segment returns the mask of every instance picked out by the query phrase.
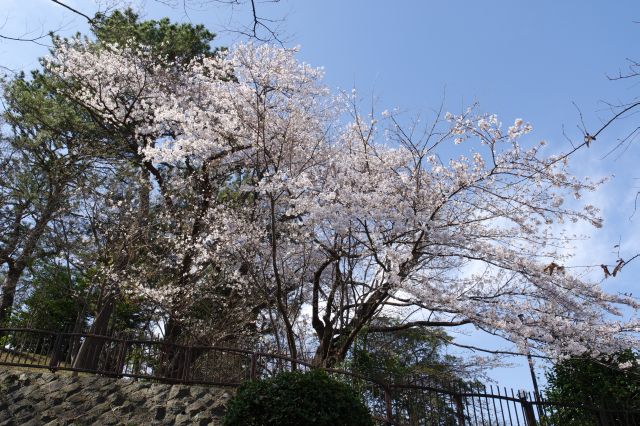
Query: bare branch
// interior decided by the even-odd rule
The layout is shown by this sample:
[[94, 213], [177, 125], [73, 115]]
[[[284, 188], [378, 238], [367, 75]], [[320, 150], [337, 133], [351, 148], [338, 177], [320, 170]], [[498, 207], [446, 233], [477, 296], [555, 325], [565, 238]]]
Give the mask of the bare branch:
[[94, 21], [92, 18], [76, 9], [69, 6], [58, 0], [51, 0], [52, 2], [57, 4], [67, 9], [76, 14], [81, 16], [86, 19], [89, 24], [94, 25]]
[[372, 326], [368, 328], [368, 332], [394, 332], [401, 331], [412, 328], [417, 327], [452, 327], [459, 326], [472, 323], [470, 320], [461, 320], [459, 321], [416, 321], [403, 324], [395, 326]]
[[[228, 28], [227, 31], [238, 34], [262, 42], [275, 42], [283, 46], [283, 41], [280, 36], [277, 24], [283, 21], [283, 19], [274, 19], [263, 16], [259, 10], [257, 0], [199, 0], [197, 3], [201, 5], [214, 3], [229, 6], [233, 14], [234, 8], [246, 5], [249, 10], [250, 16], [250, 23], [239, 28]], [[157, 2], [166, 6], [173, 8], [181, 7], [187, 17], [188, 15], [187, 10], [191, 1], [189, 0], [154, 0]], [[279, 3], [281, 0], [266, 0], [259, 3]]]
[[[5, 34], [0, 34], [0, 39], [12, 41], [33, 43], [40, 46], [47, 47], [52, 47], [48, 44], [42, 43], [40, 41], [49, 37], [63, 29], [63, 25], [53, 30], [46, 31], [41, 31], [39, 35], [35, 36], [29, 36], [28, 33], [18, 36], [13, 36]], [[52, 2], [86, 19], [89, 24], [93, 26], [95, 21], [90, 17], [82, 12], [66, 4], [59, 0], [49, 0]], [[3, 67], [1, 67], [7, 69], [9, 68]]]
[[[448, 344], [464, 349], [468, 349], [475, 352], [476, 351], [498, 355], [524, 356], [528, 355], [517, 352], [502, 350], [491, 350], [478, 347], [471, 345], [466, 345], [454, 342], [448, 339], [442, 338]], [[531, 354], [531, 357], [550, 360], [552, 358], [541, 355]], [[437, 338], [441, 338], [438, 336], [434, 336]]]

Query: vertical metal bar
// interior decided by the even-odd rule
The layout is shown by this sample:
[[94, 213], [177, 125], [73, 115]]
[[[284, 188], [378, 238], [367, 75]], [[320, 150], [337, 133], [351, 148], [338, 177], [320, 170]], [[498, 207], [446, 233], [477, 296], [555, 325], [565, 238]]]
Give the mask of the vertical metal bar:
[[477, 389], [478, 399], [479, 403], [480, 413], [481, 420], [483, 425], [485, 424], [484, 413], [484, 408], [483, 410], [481, 395], [480, 387], [478, 384]]
[[192, 354], [192, 346], [188, 346], [186, 349], [185, 356], [185, 362], [183, 372], [183, 376], [182, 378], [184, 382], [188, 382], [189, 381], [190, 369]]
[[487, 392], [486, 385], [483, 385], [484, 390], [484, 394], [485, 402], [487, 409], [487, 415], [489, 422], [489, 424], [492, 424], [491, 414], [490, 410], [491, 408], [489, 402], [489, 398]]
[[[502, 418], [503, 424], [506, 424], [506, 422], [504, 414], [504, 408], [502, 404], [502, 398], [498, 398], [498, 401], [501, 409], [500, 412]], [[499, 397], [501, 396], [499, 387], [497, 384], [496, 389], [497, 393]], [[497, 414], [496, 417], [497, 419]], [[495, 404], [494, 405], [495, 407]]]
[[522, 393], [520, 397], [521, 404], [523, 409], [526, 422], [526, 426], [537, 426], [537, 422], [535, 416], [533, 408], [532, 403], [528, 401], [526, 397], [526, 393]]
[[62, 337], [60, 333], [56, 333], [55, 336], [55, 340], [51, 357], [49, 365], [49, 369], [53, 372], [55, 372], [58, 366], [59, 362], [60, 354], [60, 350]]
[[536, 403], [537, 412], [540, 419], [542, 419], [542, 412], [540, 411], [541, 403], [541, 396], [538, 385], [533, 361], [529, 347], [525, 339], [525, 345], [529, 367], [533, 385], [534, 389], [534, 400]]
[[[517, 403], [514, 401], [512, 401], [513, 403], [515, 415], [516, 415], [517, 425], [520, 426], [520, 423]], [[511, 389], [511, 397], [515, 399], [515, 395], [513, 391], [513, 389]]]
[[[511, 414], [511, 410], [509, 404], [509, 400], [507, 400], [506, 399], [505, 404], [507, 408], [507, 412], [509, 420], [509, 424], [512, 425], [513, 423], [512, 417]], [[503, 387], [504, 392], [504, 396], [508, 396], [507, 390], [506, 387]], [[502, 403], [501, 401], [501, 405], [502, 407]], [[506, 422], [505, 420], [505, 424], [507, 424]]]
[[120, 342], [120, 346], [117, 361], [115, 367], [115, 372], [118, 377], [122, 377], [124, 370], [126, 358], [126, 354], [128, 349], [128, 342], [125, 338]]
[[254, 352], [252, 352], [251, 355], [250, 375], [250, 380], [256, 380], [257, 376], [257, 354]]
[[497, 423], [498, 417], [498, 413], [495, 402], [495, 398], [493, 395], [493, 387], [494, 386], [490, 385], [490, 390], [492, 403], [494, 410], [494, 416]]
[[17, 354], [17, 352], [19, 349], [19, 343], [18, 337], [16, 332], [14, 332], [14, 339], [15, 343], [14, 346], [14, 350], [11, 354], [11, 358], [9, 362], [13, 363]]
[[452, 396], [455, 404], [457, 421], [459, 426], [465, 426], [464, 407], [463, 401], [462, 397], [460, 393], [457, 393], [453, 395]]
[[[470, 397], [473, 409], [474, 423], [474, 424], [478, 424], [477, 416], [476, 411], [477, 411], [475, 405], [474, 397], [472, 396]], [[473, 393], [473, 389], [471, 385], [470, 388], [470, 392]]]

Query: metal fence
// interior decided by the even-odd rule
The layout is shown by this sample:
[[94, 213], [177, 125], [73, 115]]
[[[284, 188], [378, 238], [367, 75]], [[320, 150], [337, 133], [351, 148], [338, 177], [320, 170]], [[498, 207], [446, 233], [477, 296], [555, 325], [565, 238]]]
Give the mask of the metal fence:
[[[0, 328], [0, 365], [39, 369], [62, 370], [116, 377], [153, 380], [168, 383], [237, 386], [246, 381], [271, 377], [281, 372], [294, 370], [307, 371], [314, 367], [308, 362], [277, 354], [235, 348], [212, 346], [182, 345], [158, 340], [96, 335], [85, 333], [59, 332], [22, 328]], [[640, 425], [640, 412], [565, 404], [537, 399], [527, 392], [516, 392], [495, 386], [473, 385], [468, 384], [455, 386], [435, 382], [423, 377], [417, 377], [405, 383], [387, 383], [349, 371], [334, 369], [324, 369], [333, 377], [348, 384], [357, 391], [375, 419], [381, 424], [418, 426], [473, 425], [562, 425], [569, 424], [585, 426]]]

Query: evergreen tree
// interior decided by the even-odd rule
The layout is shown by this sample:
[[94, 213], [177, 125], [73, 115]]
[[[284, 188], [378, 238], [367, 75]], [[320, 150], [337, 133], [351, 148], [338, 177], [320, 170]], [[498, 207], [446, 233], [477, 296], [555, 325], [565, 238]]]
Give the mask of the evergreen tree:
[[[547, 394], [548, 399], [559, 404], [559, 408], [551, 417], [554, 423], [571, 426], [578, 426], [599, 425], [603, 414], [613, 424], [619, 421], [628, 420], [630, 415], [637, 423], [640, 419], [640, 363], [636, 353], [630, 350], [626, 350], [610, 356], [606, 356], [599, 359], [587, 359], [579, 358], [569, 359], [556, 364], [547, 376], [548, 381]], [[584, 409], [571, 407], [571, 405], [604, 408], [606, 411]], [[624, 411], [635, 411], [635, 414], [625, 414]]]

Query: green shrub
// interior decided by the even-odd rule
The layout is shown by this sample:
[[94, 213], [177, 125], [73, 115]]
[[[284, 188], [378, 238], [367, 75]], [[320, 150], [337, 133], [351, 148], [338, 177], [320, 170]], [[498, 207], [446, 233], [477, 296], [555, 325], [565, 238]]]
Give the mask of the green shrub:
[[346, 425], [355, 426], [374, 425], [366, 408], [355, 393], [350, 387], [331, 378], [324, 371], [316, 370], [308, 373], [288, 372], [266, 380], [247, 382], [240, 387], [236, 395], [229, 403], [224, 421], [225, 426], [273, 426], [302, 425], [333, 426]]

